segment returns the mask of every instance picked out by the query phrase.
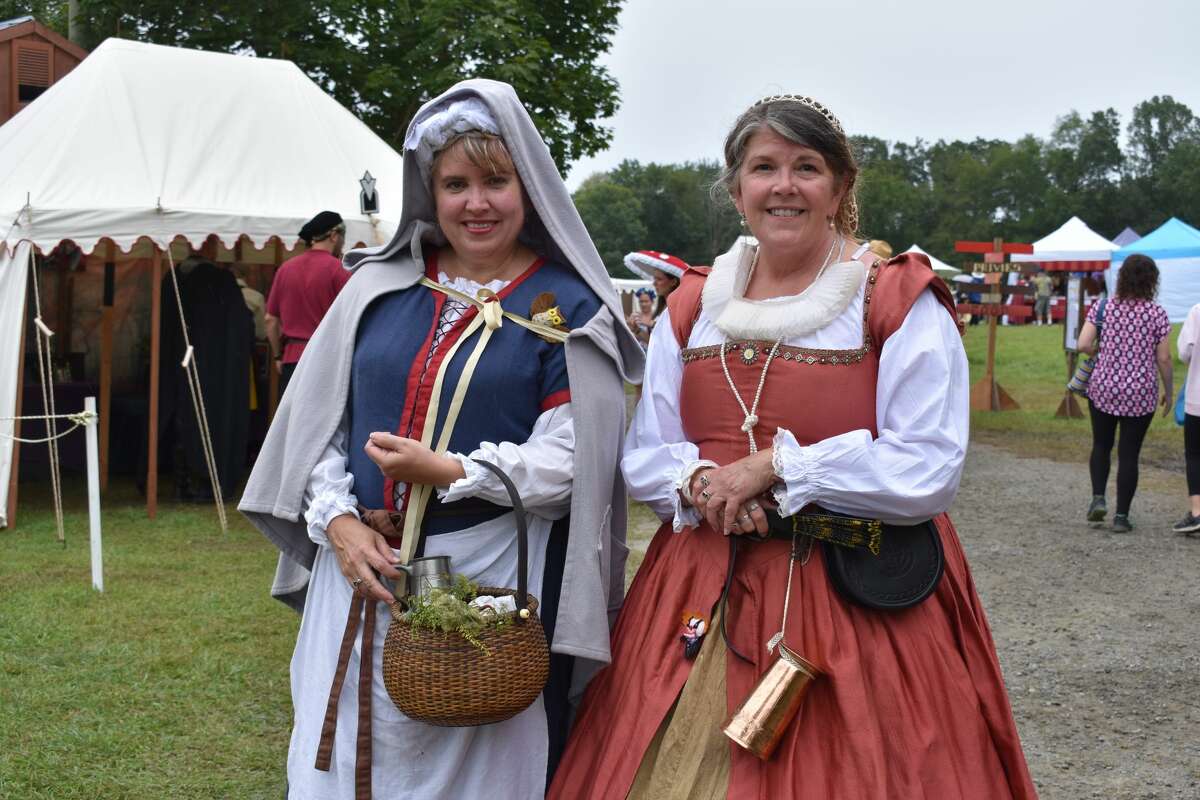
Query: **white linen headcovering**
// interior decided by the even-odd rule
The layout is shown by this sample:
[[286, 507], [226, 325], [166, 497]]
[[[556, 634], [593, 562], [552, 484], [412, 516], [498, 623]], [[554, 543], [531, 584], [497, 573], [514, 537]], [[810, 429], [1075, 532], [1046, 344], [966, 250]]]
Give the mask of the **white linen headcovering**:
[[405, 140], [404, 149], [413, 152], [423, 178], [427, 185], [431, 182], [432, 164], [435, 156], [454, 136], [469, 131], [476, 130], [499, 136], [500, 130], [489, 108], [478, 97], [470, 97], [450, 102], [446, 105], [429, 110], [424, 117], [414, 121]]

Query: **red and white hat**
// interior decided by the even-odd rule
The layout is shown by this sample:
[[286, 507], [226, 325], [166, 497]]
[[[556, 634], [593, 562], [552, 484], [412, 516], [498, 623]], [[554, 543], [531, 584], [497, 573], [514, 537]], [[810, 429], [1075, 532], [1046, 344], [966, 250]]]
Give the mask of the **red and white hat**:
[[627, 254], [624, 258], [624, 263], [626, 267], [636, 274], [648, 280], [653, 280], [653, 270], [658, 270], [680, 279], [690, 267], [686, 262], [665, 252], [653, 251], [638, 251]]

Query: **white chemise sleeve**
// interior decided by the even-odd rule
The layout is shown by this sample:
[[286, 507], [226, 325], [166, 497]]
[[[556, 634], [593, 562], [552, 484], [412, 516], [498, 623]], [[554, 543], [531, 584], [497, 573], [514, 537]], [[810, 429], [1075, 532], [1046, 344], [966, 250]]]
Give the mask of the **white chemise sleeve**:
[[438, 497], [447, 503], [470, 497], [478, 498], [503, 506], [512, 506], [509, 494], [498, 478], [491, 472], [471, 460], [477, 458], [495, 464], [508, 474], [518, 491], [527, 512], [552, 520], [563, 518], [570, 511], [575, 438], [572, 411], [568, 402], [542, 412], [535, 422], [529, 439], [525, 443], [502, 442], [498, 443], [482, 442], [479, 448], [469, 454], [446, 453], [462, 462], [465, 476], [446, 487], [438, 487]]
[[670, 323], [669, 311], [664, 311], [655, 324], [648, 347], [641, 398], [625, 441], [622, 469], [631, 498], [647, 504], [661, 519], [672, 519], [675, 531], [700, 524], [701, 516], [694, 508], [683, 503], [679, 490], [699, 466], [713, 464], [700, 461], [698, 446], [686, 440], [679, 411], [679, 402], [683, 372], [681, 352]]
[[347, 445], [349, 425], [347, 417], [343, 416], [342, 420], [309, 477], [304, 496], [304, 515], [310, 539], [320, 545], [329, 546], [329, 541], [326, 532], [328, 525], [335, 517], [348, 513], [358, 517], [356, 496], [352, 493], [354, 478], [347, 470]]
[[774, 469], [783, 482], [773, 492], [782, 514], [793, 514], [812, 502], [837, 513], [875, 518], [891, 524], [916, 524], [948, 509], [957, 493], [968, 442], [969, 414], [969, 388], [967, 360], [955, 321], [928, 290], [917, 299], [900, 328], [887, 339], [881, 352], [876, 394], [878, 439], [862, 428], [801, 447], [790, 432], [780, 427], [774, 441]]

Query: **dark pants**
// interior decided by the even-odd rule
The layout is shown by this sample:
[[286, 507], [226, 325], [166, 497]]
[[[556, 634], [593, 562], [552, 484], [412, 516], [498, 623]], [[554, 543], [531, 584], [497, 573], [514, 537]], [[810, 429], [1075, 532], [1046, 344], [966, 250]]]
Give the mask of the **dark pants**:
[[1188, 414], [1185, 416], [1184, 433], [1187, 487], [1189, 495], [1200, 495], [1200, 417]]
[[1118, 446], [1117, 495], [1116, 514], [1128, 514], [1138, 481], [1138, 459], [1145, 436], [1154, 417], [1154, 412], [1141, 416], [1126, 417], [1106, 414], [1089, 403], [1093, 437], [1093, 444], [1089, 465], [1094, 495], [1104, 495], [1110, 469], [1111, 452], [1120, 426], [1120, 440]]
[[291, 362], [281, 364], [281, 375], [279, 383], [279, 397], [282, 397], [295, 370], [298, 362]]

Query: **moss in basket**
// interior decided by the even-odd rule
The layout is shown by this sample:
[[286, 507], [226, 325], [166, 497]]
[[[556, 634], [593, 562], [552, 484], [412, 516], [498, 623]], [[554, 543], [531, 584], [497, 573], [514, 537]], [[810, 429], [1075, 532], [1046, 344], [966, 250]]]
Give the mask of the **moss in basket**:
[[407, 598], [407, 610], [401, 619], [412, 627], [457, 634], [487, 655], [491, 653], [479, 637], [486, 626], [502, 627], [510, 622], [510, 615], [499, 615], [484, 612], [469, 603], [478, 595], [478, 585], [461, 574], [455, 576], [453, 585], [447, 589], [433, 588], [427, 596]]

